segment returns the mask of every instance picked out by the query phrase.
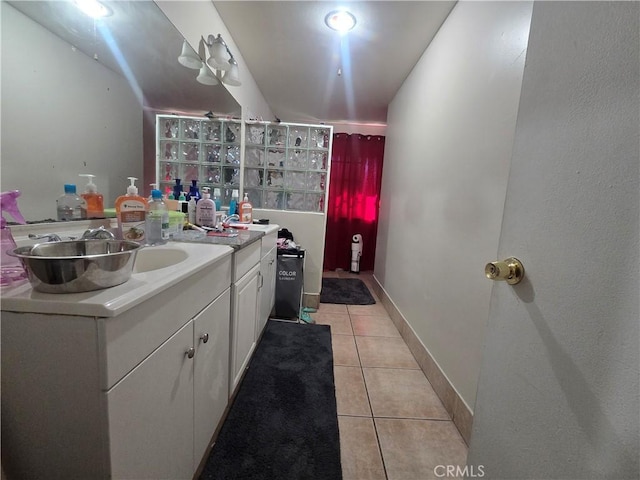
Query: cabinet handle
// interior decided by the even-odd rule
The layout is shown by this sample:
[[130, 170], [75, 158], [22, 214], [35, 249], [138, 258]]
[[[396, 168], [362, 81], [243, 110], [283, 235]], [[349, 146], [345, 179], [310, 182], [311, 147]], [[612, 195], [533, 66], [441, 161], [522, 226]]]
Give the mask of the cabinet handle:
[[195, 353], [195, 348], [191, 347], [185, 353], [186, 356], [191, 359], [192, 358], [194, 357]]
[[209, 334], [207, 333], [205, 333], [201, 335], [200, 338], [201, 339], [203, 343], [207, 343], [209, 339]]

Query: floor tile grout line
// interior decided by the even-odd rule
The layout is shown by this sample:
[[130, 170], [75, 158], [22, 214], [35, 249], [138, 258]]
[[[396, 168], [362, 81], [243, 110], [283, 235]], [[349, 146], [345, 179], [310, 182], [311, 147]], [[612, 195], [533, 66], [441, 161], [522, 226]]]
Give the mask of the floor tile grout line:
[[[364, 368], [361, 360], [357, 342], [355, 340], [356, 336], [354, 332], [354, 342], [356, 349], [356, 351], [360, 365], [360, 369], [367, 398], [372, 417], [372, 421], [376, 438], [376, 441], [378, 446], [378, 450], [382, 464], [385, 477], [388, 480], [389, 477], [381, 445], [380, 437], [379, 436], [372, 404], [369, 393], [369, 389], [367, 387], [367, 383], [364, 374]], [[349, 320], [353, 331], [353, 325], [351, 319], [351, 313], [349, 313]]]

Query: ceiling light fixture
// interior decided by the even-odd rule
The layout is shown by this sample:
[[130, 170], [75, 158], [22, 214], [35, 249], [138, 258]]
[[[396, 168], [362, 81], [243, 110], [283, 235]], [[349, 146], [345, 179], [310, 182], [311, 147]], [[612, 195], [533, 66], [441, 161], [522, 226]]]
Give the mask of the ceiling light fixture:
[[325, 24], [330, 28], [341, 33], [345, 33], [351, 30], [355, 27], [356, 23], [356, 19], [354, 15], [348, 11], [344, 10], [335, 10], [328, 13], [325, 17]]
[[[197, 77], [197, 81], [206, 85], [216, 85], [221, 81], [227, 85], [236, 86], [241, 86], [238, 64], [219, 33], [216, 38], [210, 34], [206, 40], [201, 36], [198, 54], [192, 49], [185, 39], [183, 44], [182, 51], [178, 59], [179, 63], [188, 68], [199, 69], [199, 73]], [[207, 60], [207, 50], [209, 55]], [[214, 70], [213, 74], [210, 69]]]
[[106, 17], [112, 15], [113, 13], [110, 8], [109, 8], [100, 2], [96, 0], [75, 0], [73, 4], [87, 15], [95, 19]]

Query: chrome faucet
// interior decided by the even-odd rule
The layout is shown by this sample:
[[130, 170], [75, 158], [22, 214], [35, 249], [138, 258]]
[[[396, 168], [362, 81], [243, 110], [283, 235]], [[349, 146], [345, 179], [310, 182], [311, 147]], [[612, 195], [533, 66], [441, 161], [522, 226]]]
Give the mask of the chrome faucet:
[[237, 214], [233, 214], [231, 215], [225, 216], [222, 218], [222, 222], [223, 224], [227, 224], [231, 221], [234, 220], [239, 221], [240, 219], [239, 215]]
[[45, 242], [57, 242], [61, 241], [61, 240], [60, 236], [54, 233], [49, 233], [45, 234], [30, 234], [27, 236], [31, 239], [43, 239], [47, 241]]
[[108, 230], [105, 229], [104, 226], [99, 226], [101, 227], [86, 230], [82, 235], [81, 239], [107, 239], [111, 240], [115, 239], [114, 234]]

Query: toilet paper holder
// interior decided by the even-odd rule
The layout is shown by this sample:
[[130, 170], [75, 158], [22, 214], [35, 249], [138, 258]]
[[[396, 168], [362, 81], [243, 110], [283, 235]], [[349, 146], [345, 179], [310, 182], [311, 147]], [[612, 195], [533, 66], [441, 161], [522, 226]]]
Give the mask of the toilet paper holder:
[[510, 257], [505, 260], [487, 263], [485, 267], [485, 274], [486, 278], [496, 281], [506, 281], [509, 285], [514, 285], [520, 282], [524, 276], [524, 266], [516, 257]]

